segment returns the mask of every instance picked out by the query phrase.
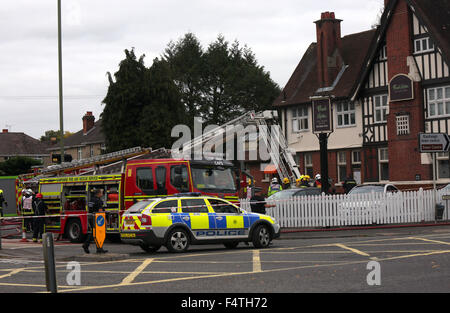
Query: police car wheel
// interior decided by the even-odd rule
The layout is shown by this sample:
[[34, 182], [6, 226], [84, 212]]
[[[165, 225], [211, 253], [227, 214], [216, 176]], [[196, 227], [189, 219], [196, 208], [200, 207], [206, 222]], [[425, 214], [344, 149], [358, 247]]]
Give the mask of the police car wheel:
[[254, 230], [252, 238], [252, 242], [255, 248], [264, 248], [269, 246], [271, 240], [270, 235], [269, 229], [264, 225], [260, 225]]
[[183, 229], [179, 228], [171, 231], [168, 237], [166, 245], [167, 249], [171, 252], [182, 252], [186, 251], [189, 246], [189, 236], [187, 232]]
[[140, 243], [140, 246], [144, 251], [149, 252], [155, 252], [159, 250], [161, 246], [159, 245], [150, 245], [142, 243], [141, 245]]

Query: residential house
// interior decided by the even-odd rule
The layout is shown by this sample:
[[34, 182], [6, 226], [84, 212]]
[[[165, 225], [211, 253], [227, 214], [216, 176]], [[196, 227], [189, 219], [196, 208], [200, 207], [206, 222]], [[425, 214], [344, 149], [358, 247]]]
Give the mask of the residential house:
[[[280, 112], [283, 130], [291, 149], [297, 152], [296, 157], [302, 172], [313, 175], [320, 172], [320, 154], [318, 135], [312, 131], [312, 108], [314, 99], [321, 97], [330, 100], [332, 110], [333, 130], [328, 139], [328, 174], [338, 186], [348, 174], [353, 174], [358, 182], [392, 182], [404, 189], [414, 189], [432, 184], [432, 159], [430, 153], [421, 153], [418, 144], [418, 134], [443, 132], [449, 134], [450, 112], [450, 2], [446, 0], [385, 0], [385, 7], [378, 28], [341, 37], [341, 20], [337, 19], [333, 12], [324, 12], [316, 23], [317, 41], [309, 46], [279, 97], [273, 103]], [[448, 152], [436, 154], [437, 183], [450, 183]]]

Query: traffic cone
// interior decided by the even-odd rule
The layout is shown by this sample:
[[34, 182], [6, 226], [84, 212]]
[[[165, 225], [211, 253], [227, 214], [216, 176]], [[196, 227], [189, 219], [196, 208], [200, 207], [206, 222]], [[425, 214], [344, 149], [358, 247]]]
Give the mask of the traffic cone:
[[26, 232], [24, 229], [22, 232], [22, 240], [21, 238], [20, 242], [28, 242], [27, 238], [26, 237]]

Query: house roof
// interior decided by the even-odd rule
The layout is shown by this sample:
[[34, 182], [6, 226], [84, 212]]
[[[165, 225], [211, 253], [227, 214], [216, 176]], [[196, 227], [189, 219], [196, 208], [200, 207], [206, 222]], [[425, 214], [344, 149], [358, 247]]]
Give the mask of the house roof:
[[18, 132], [2, 132], [0, 135], [0, 156], [44, 156], [49, 154], [47, 151], [48, 145], [36, 139], [29, 136], [24, 133]]
[[[317, 43], [312, 43], [306, 51], [280, 95], [273, 103], [274, 106], [286, 106], [311, 102], [310, 97], [317, 94], [320, 85], [317, 74]], [[371, 43], [375, 34], [375, 30], [370, 30], [345, 36], [341, 38], [342, 45], [341, 54], [344, 64], [348, 66], [334, 88], [330, 93], [337, 98], [342, 98], [349, 97], [355, 88], [356, 81], [359, 76]]]
[[[95, 122], [93, 127], [85, 134], [83, 132], [83, 128], [79, 131], [64, 139], [64, 147], [69, 148], [80, 147], [92, 144], [105, 143], [105, 138], [101, 130], [101, 118], [99, 120]], [[56, 150], [60, 149], [58, 145], [57, 145], [47, 150]]]

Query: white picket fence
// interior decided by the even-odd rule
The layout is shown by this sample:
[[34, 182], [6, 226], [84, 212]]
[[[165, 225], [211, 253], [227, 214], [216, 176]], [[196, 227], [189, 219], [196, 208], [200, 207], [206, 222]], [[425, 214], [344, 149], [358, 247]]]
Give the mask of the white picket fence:
[[[266, 209], [267, 213], [275, 218], [281, 227], [292, 227], [296, 228], [345, 226], [381, 224], [395, 224], [428, 222], [435, 221], [436, 208], [433, 197], [436, 196], [437, 202], [445, 205], [447, 201], [442, 201], [442, 191], [420, 190], [416, 191], [399, 192], [394, 194], [372, 193], [353, 195], [329, 195], [294, 197], [287, 200], [281, 200], [273, 202], [269, 201], [267, 203], [276, 205], [276, 207]], [[241, 199], [241, 208], [251, 212], [249, 199]], [[446, 205], [443, 218], [448, 220], [449, 209]]]

